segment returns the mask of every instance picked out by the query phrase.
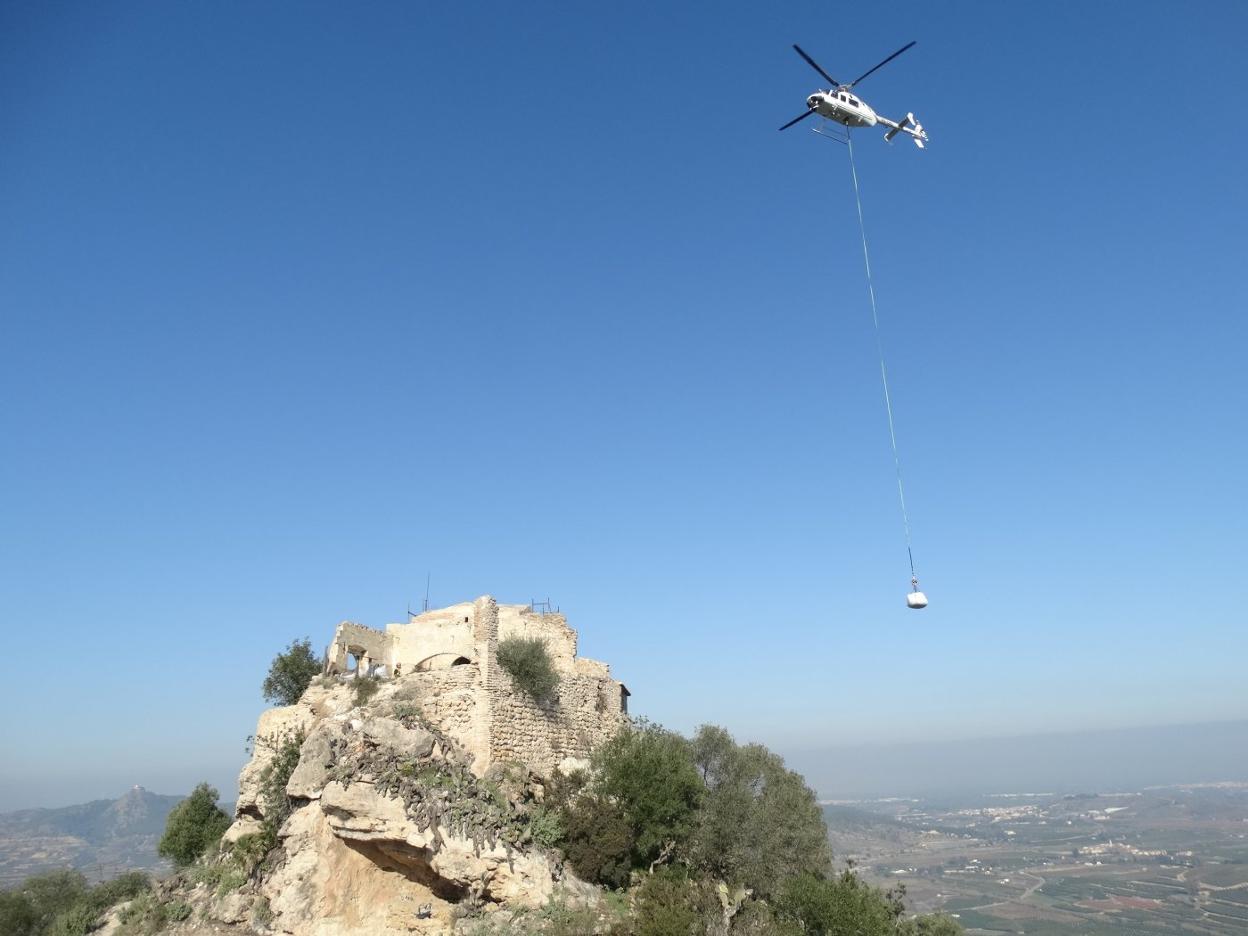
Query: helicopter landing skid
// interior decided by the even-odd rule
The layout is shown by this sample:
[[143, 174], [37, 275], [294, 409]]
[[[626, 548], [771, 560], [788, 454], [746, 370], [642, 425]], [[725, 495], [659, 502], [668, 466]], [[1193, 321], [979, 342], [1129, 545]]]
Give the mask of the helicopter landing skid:
[[811, 127], [812, 131], [828, 139], [843, 144], [847, 144], [849, 140], [849, 128], [837, 122], [822, 117], [817, 126]]

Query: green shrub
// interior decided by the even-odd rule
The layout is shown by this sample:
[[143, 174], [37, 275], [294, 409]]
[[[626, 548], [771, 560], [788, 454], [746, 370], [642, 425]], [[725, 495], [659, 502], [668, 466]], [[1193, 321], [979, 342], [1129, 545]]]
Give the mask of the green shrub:
[[44, 930], [45, 936], [87, 936], [95, 927], [102, 912], [86, 903], [79, 903], [63, 911], [55, 917], [50, 926]]
[[903, 889], [885, 891], [868, 885], [850, 871], [833, 875], [826, 829], [816, 798], [801, 776], [785, 768], [783, 760], [760, 745], [738, 745], [724, 729], [703, 726], [692, 741], [645, 721], [627, 726], [592, 753], [592, 773], [566, 776], [556, 772], [546, 784], [541, 810], [557, 810], [562, 830], [550, 829], [543, 837], [561, 836], [566, 862], [580, 878], [612, 888], [631, 888], [632, 916], [626, 930], [632, 936], [700, 936], [730, 932], [736, 936], [957, 936], [963, 931], [951, 918], [938, 915], [904, 919]]
[[911, 918], [900, 923], [898, 927], [898, 936], [961, 936], [965, 930], [951, 916], [941, 913]]
[[637, 936], [698, 936], [707, 932], [706, 920], [718, 915], [718, 902], [708, 884], [690, 878], [684, 869], [660, 868], [655, 874], [647, 876], [636, 892], [636, 902], [632, 932]]
[[487, 914], [478, 919], [460, 924], [454, 932], [468, 936], [587, 936], [592, 933], [601, 936], [632, 936], [632, 930], [626, 926], [627, 912], [613, 905], [605, 908], [605, 913], [589, 906], [570, 904], [565, 898], [555, 897], [539, 908], [524, 908], [509, 912]]
[[801, 925], [791, 920], [782, 920], [777, 918], [771, 905], [762, 900], [746, 899], [731, 918], [731, 936], [804, 936]]
[[586, 796], [565, 807], [561, 816], [564, 833], [563, 849], [569, 864], [582, 879], [613, 888], [621, 888], [628, 884], [635, 841], [632, 825], [627, 814], [618, 804], [599, 796]]
[[497, 658], [500, 665], [510, 676], [515, 686], [540, 703], [548, 701], [553, 698], [559, 683], [559, 677], [544, 641], [538, 638], [508, 637], [498, 643]]
[[273, 660], [269, 671], [262, 684], [262, 695], [265, 700], [283, 706], [297, 703], [312, 681], [321, 671], [322, 665], [312, 653], [310, 638], [292, 641], [285, 651], [279, 653]]
[[227, 865], [220, 876], [218, 881], [216, 890], [218, 894], [226, 894], [238, 890], [247, 882], [248, 874], [244, 869], [236, 865]]
[[29, 898], [23, 892], [15, 891], [0, 892], [0, 932], [8, 936], [33, 936], [37, 931], [40, 920], [39, 915]]
[[115, 904], [150, 892], [150, 878], [143, 872], [130, 872], [90, 888], [81, 873], [63, 870], [44, 873], [30, 878], [13, 891], [0, 893], [0, 933], [4, 936], [82, 936], [94, 930], [101, 917]]
[[194, 865], [190, 873], [193, 883], [206, 885], [219, 894], [229, 893], [243, 886], [266, 860], [278, 843], [279, 830], [292, 811], [292, 804], [286, 793], [286, 787], [299, 759], [299, 755], [305, 736], [301, 730], [285, 736], [257, 738], [256, 743], [271, 750], [274, 754], [261, 772], [259, 778], [258, 800], [264, 816], [259, 831], [247, 834], [224, 846], [220, 856]]
[[190, 881], [194, 884], [203, 884], [211, 888], [215, 888], [225, 870], [225, 864], [221, 862], [205, 862], [191, 866], [188, 871]]
[[258, 798], [263, 816], [260, 830], [240, 837], [227, 847], [224, 861], [203, 872], [214, 877], [213, 883], [221, 891], [235, 889], [247, 880], [278, 844], [278, 832], [291, 813], [293, 805], [286, 792], [286, 788], [299, 760], [301, 748], [307, 736], [300, 730], [285, 736], [262, 738], [258, 742], [273, 749], [273, 756], [260, 773]]
[[254, 924], [264, 927], [267, 927], [272, 921], [274, 916], [268, 898], [264, 897], [260, 897], [254, 905], [252, 912], [252, 919]]
[[546, 807], [552, 809], [562, 809], [572, 803], [581, 793], [586, 791], [591, 779], [589, 774], [583, 770], [574, 770], [566, 774], [557, 768], [546, 781], [543, 802]]
[[164, 833], [158, 846], [158, 853], [172, 860], [177, 868], [187, 867], [219, 842], [223, 834], [230, 824], [230, 817], [216, 805], [219, 793], [207, 783], [200, 783], [191, 795], [176, 805], [168, 816]]
[[119, 914], [120, 926], [117, 936], [151, 936], [163, 930], [169, 920], [169, 907], [149, 892], [134, 899]]
[[276, 843], [275, 835], [269, 835], [266, 829], [262, 828], [261, 832], [251, 833], [238, 837], [229, 848], [228, 857], [250, 874], [255, 868], [266, 856]]
[[585, 936], [592, 933], [602, 932], [598, 913], [590, 907], [578, 906], [570, 906], [565, 902], [551, 901], [539, 911], [537, 917], [543, 936]]
[[259, 797], [266, 825], [271, 825], [274, 834], [291, 812], [291, 804], [286, 792], [286, 788], [299, 760], [301, 748], [307, 736], [301, 729], [278, 740], [274, 756], [261, 772], [259, 786]]
[[173, 901], [166, 905], [166, 914], [169, 920], [173, 922], [181, 922], [190, 918], [193, 908], [189, 903], [178, 900]]
[[101, 910], [107, 909], [125, 900], [131, 899], [151, 890], [151, 880], [147, 873], [140, 871], [132, 871], [124, 873], [113, 879], [95, 886], [87, 897], [90, 904]]
[[775, 900], [776, 913], [783, 919], [798, 925], [803, 933], [836, 935], [853, 933], [857, 936], [895, 936], [899, 917], [903, 909], [899, 901], [890, 893], [868, 885], [851, 871], [847, 870], [830, 878], [807, 872], [792, 877], [783, 883]]
[[115, 936], [153, 936], [164, 931], [169, 922], [175, 920], [175, 913], [186, 913], [178, 919], [189, 919], [191, 908], [180, 901], [167, 903], [161, 900], [151, 891], [133, 899], [119, 914], [120, 926]]
[[36, 875], [23, 882], [19, 890], [35, 920], [28, 932], [32, 934], [42, 934], [59, 914], [85, 901], [90, 889], [85, 877], [80, 872], [69, 870], [55, 870]]
[[380, 688], [380, 680], [374, 676], [358, 676], [353, 680], [354, 694], [354, 702], [357, 707], [364, 707]]
[[564, 830], [559, 812], [538, 807], [531, 814], [529, 820], [529, 828], [532, 839], [537, 845], [546, 848], [552, 848], [559, 844], [564, 838]]
[[402, 702], [395, 705], [394, 710], [394, 717], [402, 724], [406, 727], [411, 728], [423, 723], [425, 718], [419, 706], [408, 702]]
[[705, 793], [705, 786], [695, 767], [689, 742], [677, 734], [652, 724], [641, 722], [624, 728], [595, 751], [591, 759], [596, 775], [593, 785], [595, 792], [618, 806], [630, 824], [634, 844], [632, 859], [634, 867], [645, 868], [665, 853], [669, 856], [686, 842], [696, 827], [697, 813]]

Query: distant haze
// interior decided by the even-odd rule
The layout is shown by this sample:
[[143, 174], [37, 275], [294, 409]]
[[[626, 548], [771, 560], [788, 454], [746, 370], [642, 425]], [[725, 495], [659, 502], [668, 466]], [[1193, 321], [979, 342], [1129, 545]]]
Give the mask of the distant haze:
[[788, 752], [788, 765], [802, 773], [823, 798], [842, 798], [1004, 792], [1069, 792], [1119, 789], [1134, 790], [1153, 785], [1248, 779], [1248, 720], [993, 739], [888, 745], [861, 745]]
[[[813, 3], [367, 3], [216, 3], [0, 3], [0, 440], [0, 612], [11, 653], [0, 691], [0, 810], [119, 797], [132, 784], [185, 793], [203, 779], [233, 798], [273, 654], [305, 635], [319, 654], [342, 619], [381, 629], [429, 596], [433, 608], [490, 594], [507, 603], [550, 597], [579, 633], [579, 654], [609, 663], [636, 713], [685, 732], [709, 722], [780, 750], [824, 748], [805, 763], [826, 790], [1101, 782], [1184, 773], [1183, 756], [1142, 742], [1098, 773], [1099, 743], [1046, 753], [1045, 742], [834, 751], [839, 746], [1248, 718], [1241, 581], [1248, 463], [1245, 279], [1248, 121], [1220, 118], [1243, 110], [1248, 2], [1080, 4], [1076, 30], [1046, 3], [858, 3], [851, 29], [836, 29]], [[854, 140], [879, 316], [871, 310], [849, 154], [803, 126], [778, 134], [822, 79], [790, 47], [795, 40], [843, 79], [912, 39], [919, 44], [864, 84], [871, 105], [896, 118], [914, 108], [932, 136], [926, 152], [872, 130]], [[1035, 131], [1057, 72], [1077, 75], [1079, 114], [1154, 114], [1159, 70], [1182, 76], [1198, 109], [1137, 141], [1075, 119]], [[884, 347], [914, 537], [907, 553], [877, 349]], [[931, 607], [907, 611], [912, 553]]]

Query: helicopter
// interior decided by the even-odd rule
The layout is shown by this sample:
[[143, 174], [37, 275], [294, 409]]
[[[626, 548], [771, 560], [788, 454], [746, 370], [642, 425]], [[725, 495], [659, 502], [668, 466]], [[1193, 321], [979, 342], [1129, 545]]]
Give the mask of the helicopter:
[[908, 134], [918, 148], [923, 149], [928, 136], [911, 112], [900, 123], [880, 115], [853, 93], [854, 86], [916, 44], [912, 41], [848, 84], [842, 84], [828, 74], [799, 45], [793, 44], [794, 50], [817, 72], [833, 86], [829, 91], [819, 90], [807, 97], [807, 111], [778, 129], [784, 130], [814, 114], [839, 123], [848, 128], [868, 128], [881, 124], [889, 128], [884, 139], [890, 142], [900, 133]]

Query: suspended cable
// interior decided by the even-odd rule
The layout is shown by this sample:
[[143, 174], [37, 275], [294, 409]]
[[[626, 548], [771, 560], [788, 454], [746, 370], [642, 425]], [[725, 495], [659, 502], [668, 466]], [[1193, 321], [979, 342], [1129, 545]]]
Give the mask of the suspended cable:
[[[851, 135], [847, 129], [846, 138], [860, 229], [867, 283], [887, 414], [890, 438], [895, 467], [900, 507], [914, 595], [920, 595], [913, 557], [911, 529], [905, 498], [903, 481], [882, 340], [869, 257], [868, 245]], [[922, 607], [910, 600], [910, 607]]]

